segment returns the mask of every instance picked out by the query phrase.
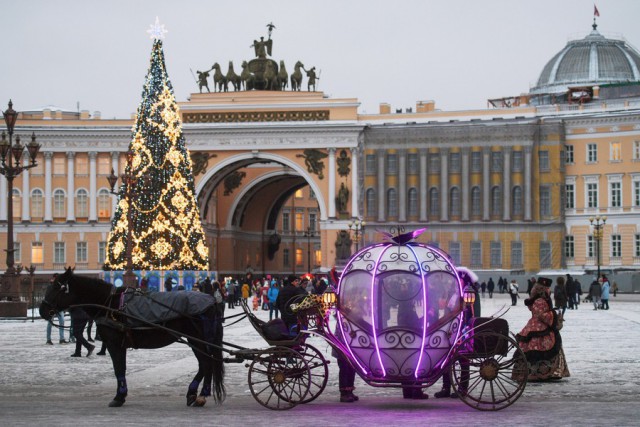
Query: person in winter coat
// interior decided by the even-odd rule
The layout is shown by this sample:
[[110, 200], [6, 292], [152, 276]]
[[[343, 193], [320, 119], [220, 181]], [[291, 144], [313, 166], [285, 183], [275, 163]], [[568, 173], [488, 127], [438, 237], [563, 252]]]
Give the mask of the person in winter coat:
[[242, 298], [243, 300], [246, 305], [250, 294], [250, 288], [249, 284], [245, 282], [246, 283], [243, 283], [241, 291]]
[[594, 310], [597, 310], [599, 305], [602, 293], [602, 289], [599, 282], [598, 283], [597, 277], [591, 284], [589, 290], [589, 294], [587, 295], [591, 298], [593, 305], [594, 303]]
[[556, 279], [556, 285], [554, 289], [554, 295], [555, 307], [562, 310], [562, 315], [564, 316], [567, 307], [567, 303], [568, 299], [565, 284], [565, 278], [561, 276]]
[[574, 306], [577, 304], [575, 300], [576, 294], [576, 289], [575, 282], [573, 278], [570, 274], [566, 274], [566, 290], [568, 301], [568, 308], [571, 309], [578, 308]]
[[88, 350], [87, 357], [88, 357], [93, 353], [95, 346], [91, 344], [84, 338], [83, 333], [87, 323], [90, 318], [82, 308], [76, 307], [69, 308], [69, 310], [73, 326], [73, 333], [76, 345], [75, 352], [71, 357], [81, 357], [81, 349], [83, 345]]
[[489, 297], [492, 298], [494, 289], [495, 288], [495, 284], [491, 277], [489, 280], [487, 284], [487, 290], [489, 294]]
[[514, 306], [517, 304], [517, 300], [519, 297], [519, 287], [516, 281], [516, 279], [512, 279], [510, 284], [509, 285], [509, 293], [511, 297], [512, 302], [512, 306]]
[[601, 295], [602, 309], [607, 310], [609, 309], [609, 302], [608, 304], [610, 293], [610, 283], [606, 276], [603, 273], [602, 278], [602, 293]]
[[289, 279], [280, 290], [276, 300], [276, 305], [280, 311], [281, 318], [284, 321], [292, 335], [296, 335], [298, 331], [293, 329], [297, 327], [298, 322], [297, 315], [290, 309], [290, 304], [295, 303], [299, 303], [298, 298], [307, 294], [300, 286], [300, 280], [294, 276], [290, 276]]
[[270, 285], [267, 295], [269, 303], [269, 320], [279, 317], [279, 311], [276, 303], [279, 292], [279, 288], [275, 279], [272, 279]]

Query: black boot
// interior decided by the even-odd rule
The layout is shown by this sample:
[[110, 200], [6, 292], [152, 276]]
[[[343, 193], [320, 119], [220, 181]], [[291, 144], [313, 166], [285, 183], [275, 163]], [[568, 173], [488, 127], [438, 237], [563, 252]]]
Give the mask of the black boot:
[[450, 388], [442, 388], [442, 389], [434, 394], [435, 397], [438, 398], [445, 398], [450, 396], [451, 395]]

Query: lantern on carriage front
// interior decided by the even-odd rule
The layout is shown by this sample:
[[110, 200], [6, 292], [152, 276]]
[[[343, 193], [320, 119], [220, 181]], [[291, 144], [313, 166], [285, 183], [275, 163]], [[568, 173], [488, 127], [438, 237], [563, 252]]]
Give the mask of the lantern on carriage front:
[[343, 271], [337, 290], [337, 322], [339, 345], [363, 378], [372, 383], [431, 383], [440, 375], [452, 352], [452, 347], [461, 335], [464, 301], [462, 283], [455, 266], [446, 253], [433, 246], [410, 241], [414, 236], [400, 235], [387, 242], [367, 247], [353, 256]]

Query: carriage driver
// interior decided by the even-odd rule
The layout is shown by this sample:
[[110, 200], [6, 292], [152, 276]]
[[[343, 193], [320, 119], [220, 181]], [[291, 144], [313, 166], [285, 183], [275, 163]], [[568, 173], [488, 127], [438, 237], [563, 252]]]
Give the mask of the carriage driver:
[[280, 290], [276, 300], [276, 305], [280, 311], [282, 320], [284, 321], [291, 335], [297, 335], [297, 315], [293, 312], [289, 306], [291, 303], [295, 302], [295, 297], [301, 295], [306, 295], [306, 291], [300, 287], [300, 279], [292, 275], [291, 275], [285, 283], [283, 288]]

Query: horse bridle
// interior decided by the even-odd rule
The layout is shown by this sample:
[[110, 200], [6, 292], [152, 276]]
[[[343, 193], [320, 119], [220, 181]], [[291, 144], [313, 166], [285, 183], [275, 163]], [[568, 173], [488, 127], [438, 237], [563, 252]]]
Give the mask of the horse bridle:
[[56, 303], [50, 302], [46, 295], [42, 302], [46, 304], [51, 308], [49, 312], [50, 316], [50, 322], [52, 321], [53, 317], [56, 313], [60, 311], [57, 306], [57, 302], [61, 293], [68, 293], [68, 282], [63, 284], [60, 280], [56, 278], [56, 280], [52, 284], [52, 286], [59, 285], [59, 289], [50, 297], [56, 297], [51, 299]]

